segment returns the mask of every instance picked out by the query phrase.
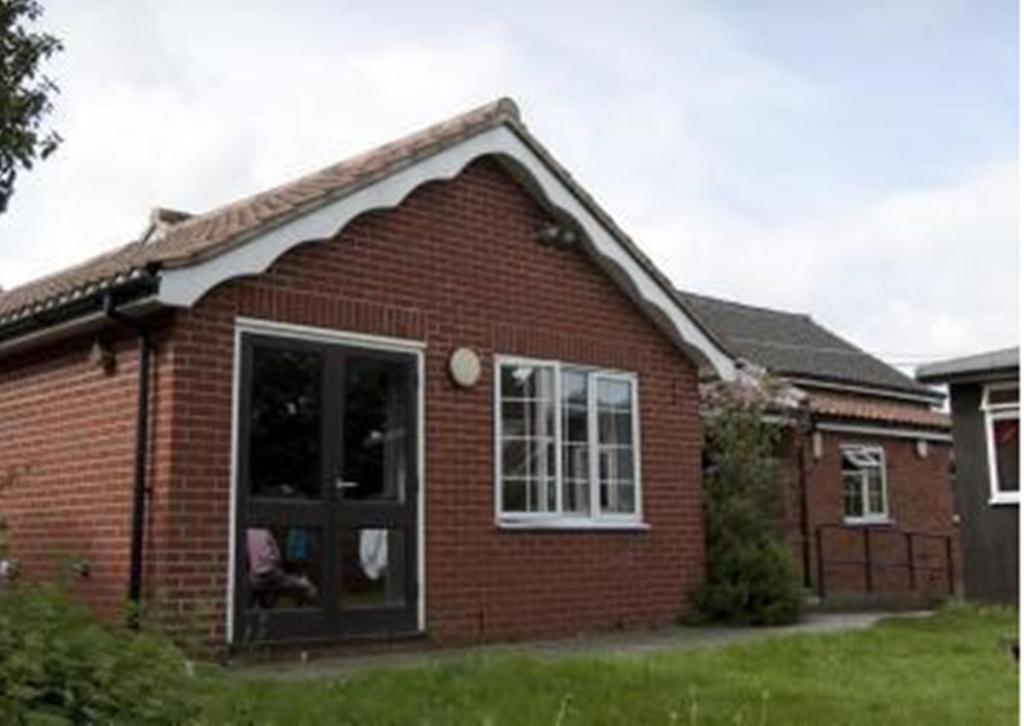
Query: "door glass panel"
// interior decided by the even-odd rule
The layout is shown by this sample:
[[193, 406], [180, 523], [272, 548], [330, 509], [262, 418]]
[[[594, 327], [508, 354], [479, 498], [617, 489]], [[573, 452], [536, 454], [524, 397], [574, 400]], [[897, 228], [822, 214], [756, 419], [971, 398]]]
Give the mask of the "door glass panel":
[[252, 496], [298, 498], [316, 498], [320, 496], [321, 468], [321, 429], [323, 356], [318, 352], [255, 345], [253, 349], [249, 423], [249, 477]]
[[407, 568], [404, 531], [400, 529], [374, 528], [344, 529], [340, 534], [341, 578], [341, 604], [343, 608], [356, 608], [401, 606], [406, 603], [405, 589]]
[[317, 528], [282, 525], [266, 526], [250, 526], [246, 531], [246, 574], [248, 582], [250, 608], [268, 609], [320, 607], [324, 564], [321, 531]]
[[407, 363], [370, 357], [351, 356], [346, 360], [345, 371], [343, 441], [343, 474], [335, 485], [345, 499], [404, 501], [408, 481], [412, 413], [409, 409], [408, 383], [412, 368]]

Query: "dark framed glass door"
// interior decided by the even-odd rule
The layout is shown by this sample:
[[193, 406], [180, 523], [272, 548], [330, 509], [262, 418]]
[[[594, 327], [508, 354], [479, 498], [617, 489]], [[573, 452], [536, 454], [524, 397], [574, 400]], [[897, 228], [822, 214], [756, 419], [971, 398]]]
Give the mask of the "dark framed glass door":
[[415, 355], [246, 333], [242, 335], [239, 395], [234, 631], [235, 642], [323, 639], [360, 635], [388, 635], [417, 630], [417, 424], [417, 359]]

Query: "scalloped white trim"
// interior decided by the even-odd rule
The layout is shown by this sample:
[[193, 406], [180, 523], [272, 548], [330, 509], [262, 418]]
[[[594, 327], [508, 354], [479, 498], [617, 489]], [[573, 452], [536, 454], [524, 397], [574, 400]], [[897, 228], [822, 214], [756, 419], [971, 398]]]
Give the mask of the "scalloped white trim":
[[506, 126], [498, 126], [448, 148], [372, 184], [256, 236], [250, 240], [209, 260], [187, 267], [162, 270], [158, 299], [167, 306], [190, 307], [216, 286], [233, 278], [261, 273], [283, 254], [301, 243], [330, 238], [357, 216], [371, 210], [393, 208], [423, 183], [452, 179], [474, 160], [487, 155], [495, 155], [514, 162], [529, 175], [545, 202], [575, 219], [585, 233], [584, 241], [597, 260], [638, 304], [648, 312], [679, 344], [699, 361], [710, 366], [723, 378], [730, 380], [736, 375], [732, 359], [713, 342], [547, 165], [519, 136]]

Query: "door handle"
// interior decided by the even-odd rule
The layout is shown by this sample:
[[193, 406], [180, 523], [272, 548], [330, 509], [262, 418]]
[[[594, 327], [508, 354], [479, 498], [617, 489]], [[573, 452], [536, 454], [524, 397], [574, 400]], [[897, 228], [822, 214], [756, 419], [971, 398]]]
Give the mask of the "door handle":
[[355, 481], [348, 481], [339, 477], [335, 479], [335, 486], [336, 490], [341, 491], [345, 491], [343, 490], [358, 488], [360, 484]]

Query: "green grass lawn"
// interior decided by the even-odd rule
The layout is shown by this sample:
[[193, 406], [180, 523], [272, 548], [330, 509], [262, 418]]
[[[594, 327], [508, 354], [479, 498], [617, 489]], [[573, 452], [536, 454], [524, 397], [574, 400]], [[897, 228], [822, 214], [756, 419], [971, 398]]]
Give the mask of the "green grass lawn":
[[867, 631], [782, 637], [714, 650], [545, 660], [518, 655], [476, 655], [434, 666], [368, 672], [341, 678], [298, 681], [251, 681], [220, 674], [212, 679], [204, 717], [211, 723], [279, 724], [562, 724], [752, 724], [756, 725], [839, 724], [1017, 724], [1018, 672], [1000, 641], [1017, 632], [1016, 611], [951, 607], [928, 619], [894, 619]]

